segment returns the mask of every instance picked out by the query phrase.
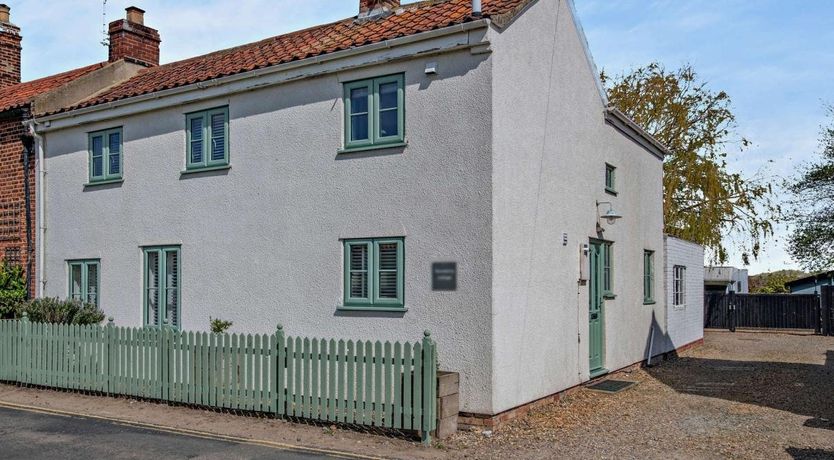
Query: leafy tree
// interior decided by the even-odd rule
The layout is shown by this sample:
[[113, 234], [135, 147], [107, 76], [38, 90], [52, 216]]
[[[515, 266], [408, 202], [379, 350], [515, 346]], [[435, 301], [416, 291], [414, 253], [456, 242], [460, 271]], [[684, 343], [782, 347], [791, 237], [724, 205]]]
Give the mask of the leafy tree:
[[736, 134], [737, 126], [729, 95], [723, 91], [713, 92], [699, 78], [691, 66], [686, 65], [674, 71], [667, 71], [660, 63], [652, 63], [611, 79], [603, 72], [601, 77], [611, 103], [671, 150], [664, 163], [664, 213], [666, 233], [705, 245], [715, 263], [725, 263], [728, 257], [727, 240], [739, 249], [745, 264], [759, 255], [763, 242], [773, 234], [773, 222], [780, 210], [774, 200], [770, 184], [757, 177], [747, 178], [729, 171], [726, 163], [727, 151], [731, 147], [745, 149], [750, 142]]
[[0, 319], [8, 319], [16, 317], [26, 298], [27, 293], [26, 286], [26, 280], [21, 267], [12, 265], [0, 260]]
[[791, 205], [791, 211], [789, 218], [795, 226], [789, 239], [788, 248], [790, 254], [806, 269], [822, 271], [834, 267], [834, 105], [828, 107], [830, 122], [822, 127], [820, 137], [820, 159], [805, 166], [793, 183], [789, 187], [794, 196]]
[[786, 285], [789, 282], [809, 275], [804, 272], [796, 270], [780, 270], [778, 271], [758, 274], [749, 277], [749, 288], [751, 293], [761, 293], [765, 294], [786, 293], [790, 292]]

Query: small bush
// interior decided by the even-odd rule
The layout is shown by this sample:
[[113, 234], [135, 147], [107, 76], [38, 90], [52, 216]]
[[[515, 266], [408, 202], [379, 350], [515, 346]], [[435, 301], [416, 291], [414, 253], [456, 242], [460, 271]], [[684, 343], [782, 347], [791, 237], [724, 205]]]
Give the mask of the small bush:
[[229, 321], [226, 321], [210, 317], [210, 327], [212, 333], [220, 334], [226, 332], [229, 328], [233, 326], [233, 323]]
[[9, 319], [14, 318], [20, 314], [27, 295], [26, 282], [22, 268], [18, 266], [13, 266], [3, 261], [0, 265], [0, 319]]
[[99, 308], [92, 304], [86, 304], [76, 300], [63, 300], [55, 298], [43, 298], [41, 299], [36, 299], [26, 304], [23, 308], [27, 314], [30, 321], [35, 322], [86, 325], [99, 324], [105, 319], [105, 315]]

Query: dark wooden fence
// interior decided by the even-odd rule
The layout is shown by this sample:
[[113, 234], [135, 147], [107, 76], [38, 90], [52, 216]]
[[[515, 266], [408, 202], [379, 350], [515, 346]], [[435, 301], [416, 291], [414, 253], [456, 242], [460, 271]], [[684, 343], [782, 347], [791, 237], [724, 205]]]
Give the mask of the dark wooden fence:
[[817, 332], [827, 336], [834, 336], [834, 286], [823, 286], [821, 294], [820, 313], [821, 320], [819, 325], [817, 327]]
[[820, 296], [813, 294], [807, 295], [785, 294], [715, 294], [711, 293], [705, 295], [705, 313], [704, 328], [736, 329], [736, 327], [745, 328], [764, 328], [809, 329], [819, 330], [821, 321], [820, 302]]

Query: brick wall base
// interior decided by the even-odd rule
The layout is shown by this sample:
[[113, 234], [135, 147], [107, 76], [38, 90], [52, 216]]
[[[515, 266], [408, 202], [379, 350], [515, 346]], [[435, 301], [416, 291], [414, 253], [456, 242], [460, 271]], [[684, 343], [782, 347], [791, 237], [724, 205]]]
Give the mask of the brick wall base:
[[[558, 401], [565, 396], [580, 389], [588, 384], [597, 380], [610, 377], [614, 374], [637, 369], [646, 366], [647, 360], [642, 361], [626, 366], [594, 379], [582, 383], [570, 388], [494, 415], [479, 414], [460, 412], [458, 419], [458, 426], [462, 429], [468, 429], [472, 428], [498, 430], [503, 425], [510, 421], [524, 416], [534, 409]], [[702, 338], [696, 341], [686, 344], [671, 351], [652, 357], [652, 366], [664, 361], [676, 358], [680, 352], [702, 345], [705, 339]]]

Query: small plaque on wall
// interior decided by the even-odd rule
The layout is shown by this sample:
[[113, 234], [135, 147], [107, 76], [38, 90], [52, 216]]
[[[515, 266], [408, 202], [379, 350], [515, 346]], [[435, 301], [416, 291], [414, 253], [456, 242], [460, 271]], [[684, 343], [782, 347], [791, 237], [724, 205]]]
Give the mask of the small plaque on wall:
[[435, 291], [455, 291], [457, 288], [457, 264], [454, 262], [438, 262], [432, 264], [432, 289]]

